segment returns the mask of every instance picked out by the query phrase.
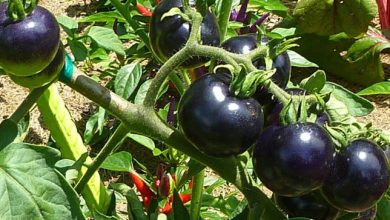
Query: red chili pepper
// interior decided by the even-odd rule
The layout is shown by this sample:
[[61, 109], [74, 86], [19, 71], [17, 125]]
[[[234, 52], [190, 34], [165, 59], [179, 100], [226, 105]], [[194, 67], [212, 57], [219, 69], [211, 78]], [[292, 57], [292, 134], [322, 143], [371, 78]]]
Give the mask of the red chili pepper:
[[191, 200], [192, 198], [192, 194], [179, 194], [179, 196], [183, 204], [184, 204]]
[[161, 213], [163, 213], [167, 215], [172, 211], [172, 202], [168, 201], [163, 208], [160, 208], [159, 211]]
[[136, 8], [137, 6], [137, 11], [142, 15], [146, 17], [150, 17], [152, 16], [152, 12], [146, 7], [143, 5], [139, 3], [137, 3]]
[[143, 180], [134, 170], [129, 173], [129, 174], [134, 184], [139, 192], [140, 192], [144, 205], [145, 208], [148, 208], [152, 200], [152, 196], [153, 198], [155, 195], [154, 193], [150, 188], [148, 184], [147, 184], [145, 180]]

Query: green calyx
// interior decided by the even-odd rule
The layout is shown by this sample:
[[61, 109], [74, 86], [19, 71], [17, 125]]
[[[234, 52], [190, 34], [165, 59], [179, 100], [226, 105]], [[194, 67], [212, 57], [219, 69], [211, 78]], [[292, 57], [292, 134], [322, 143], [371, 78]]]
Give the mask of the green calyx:
[[39, 0], [23, 0], [22, 2], [19, 0], [10, 0], [8, 4], [7, 13], [9, 18], [14, 21], [23, 20], [26, 16], [30, 15], [37, 5], [38, 1]]

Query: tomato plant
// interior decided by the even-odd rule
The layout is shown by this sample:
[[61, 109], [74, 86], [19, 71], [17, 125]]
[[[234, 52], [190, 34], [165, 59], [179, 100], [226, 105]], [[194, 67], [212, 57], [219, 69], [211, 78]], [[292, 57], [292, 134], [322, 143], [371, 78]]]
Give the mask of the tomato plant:
[[[130, 219], [233, 219], [237, 220], [306, 218], [325, 219], [390, 218], [390, 201], [389, 197], [390, 171], [387, 154], [390, 144], [389, 133], [359, 119], [370, 114], [375, 106], [368, 100], [342, 86], [327, 80], [326, 74], [343, 74], [344, 78], [366, 85], [381, 81], [384, 77], [378, 54], [390, 45], [379, 33], [373, 34], [374, 27], [369, 26], [377, 8], [374, 0], [334, 2], [311, 0], [291, 1], [287, 6], [281, 1], [225, 1], [151, 0], [129, 1], [109, 0], [94, 13], [79, 19], [59, 15], [56, 19], [35, 1], [11, 0], [0, 5], [0, 66], [4, 75], [32, 91], [14, 112], [0, 123], [0, 191], [9, 197], [0, 200], [0, 219], [118, 219], [122, 217]], [[87, 121], [83, 137], [79, 132], [56, 87], [57, 80], [99, 105]], [[23, 143], [24, 134], [28, 128], [28, 114], [35, 102], [54, 141], [50, 146]], [[379, 87], [384, 94], [386, 81], [358, 94], [376, 94]], [[268, 16], [279, 16], [282, 22], [271, 28], [267, 24]], [[100, 173], [103, 169], [121, 177], [108, 180]], [[218, 189], [227, 185], [232, 189], [223, 197]], [[297, 73], [314, 70], [308, 77], [293, 77]], [[118, 202], [127, 204], [127, 212], [119, 211]], [[64, 32], [64, 38], [60, 42], [58, 24]], [[151, 167], [149, 158], [160, 165]], [[204, 71], [201, 77], [193, 73]], [[97, 151], [90, 152], [87, 145]], [[351, 11], [354, 16], [344, 16]], [[36, 32], [35, 26], [44, 32]]]

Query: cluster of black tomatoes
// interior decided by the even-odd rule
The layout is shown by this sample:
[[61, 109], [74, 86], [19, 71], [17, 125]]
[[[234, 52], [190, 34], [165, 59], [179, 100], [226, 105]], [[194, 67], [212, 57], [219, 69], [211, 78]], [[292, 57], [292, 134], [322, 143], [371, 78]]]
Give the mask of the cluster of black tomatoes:
[[[340, 152], [336, 152], [332, 139], [322, 124], [330, 122], [325, 113], [319, 116], [315, 124], [308, 122], [291, 124], [283, 126], [278, 122], [282, 104], [272, 100], [272, 96], [265, 88], [259, 87], [253, 97], [238, 98], [230, 91], [231, 75], [226, 69], [219, 69], [218, 73], [205, 75], [194, 81], [181, 98], [178, 111], [179, 124], [186, 137], [201, 151], [208, 155], [216, 157], [226, 157], [241, 154], [255, 144], [253, 158], [255, 171], [262, 183], [274, 193], [278, 204], [291, 216], [296, 216], [325, 219], [330, 215], [334, 215], [334, 208], [347, 212], [362, 212], [373, 207], [388, 189], [390, 182], [390, 171], [387, 158], [382, 150], [374, 143], [365, 139], [351, 140], [348, 146]], [[164, 0], [154, 11], [150, 28], [150, 38], [154, 54], [163, 62], [183, 47], [187, 41], [191, 30], [191, 24], [179, 15], [163, 17], [172, 7], [183, 8], [181, 0]], [[218, 25], [214, 15], [209, 11], [205, 16], [201, 28], [201, 36], [202, 44], [221, 47], [230, 52], [240, 54], [246, 54], [257, 47], [256, 35], [242, 35], [230, 38], [220, 45]], [[290, 78], [291, 64], [286, 52], [273, 59], [273, 67], [277, 70], [271, 78], [278, 86], [285, 89]], [[194, 57], [184, 63], [183, 67], [187, 68], [199, 66], [208, 60], [201, 57]], [[261, 58], [252, 62], [259, 69], [264, 69], [265, 64]], [[264, 118], [263, 105], [272, 106], [271, 114]], [[287, 90], [290, 94], [304, 95], [304, 91], [297, 89]], [[325, 198], [326, 202], [319, 202], [318, 195]], [[299, 209], [307, 209], [304, 214]], [[267, 128], [263, 129], [266, 121]], [[333, 206], [323, 205], [329, 203]]]

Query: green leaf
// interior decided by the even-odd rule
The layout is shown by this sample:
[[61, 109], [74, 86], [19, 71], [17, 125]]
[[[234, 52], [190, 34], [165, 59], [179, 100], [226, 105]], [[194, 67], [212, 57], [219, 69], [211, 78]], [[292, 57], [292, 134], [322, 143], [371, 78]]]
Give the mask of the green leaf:
[[78, 24], [77, 21], [72, 18], [71, 18], [67, 16], [61, 15], [57, 17], [57, 20], [60, 25], [63, 29], [69, 36], [73, 36], [75, 32], [78, 28]]
[[390, 199], [388, 196], [384, 196], [377, 205], [377, 211], [376, 215], [375, 220], [386, 220], [390, 219]]
[[269, 11], [278, 11], [287, 12], [288, 10], [288, 8], [284, 5], [283, 4], [280, 0], [255, 0], [251, 1], [251, 4], [255, 4], [259, 5], [265, 9]]
[[[152, 79], [148, 79], [150, 80], [147, 80], [143, 83], [141, 85], [135, 97], [134, 102], [136, 104], [142, 104], [146, 96], [146, 94], [152, 82]], [[165, 93], [168, 89], [168, 85], [167, 80], [162, 87], [160, 89], [158, 97], [159, 97]]]
[[368, 56], [372, 56], [372, 54], [378, 54], [383, 50], [389, 48], [390, 48], [390, 44], [387, 40], [385, 41], [380, 38], [368, 37], [357, 40], [351, 47], [350, 47], [345, 56], [348, 62], [352, 62], [350, 63], [356, 62], [363, 59]]
[[359, 95], [365, 96], [366, 95], [380, 95], [378, 94], [385, 95], [390, 95], [390, 81], [385, 81], [387, 82], [383, 82], [377, 83], [364, 89], [357, 93]]
[[307, 67], [318, 67], [318, 65], [312, 62], [311, 62], [304, 57], [297, 53], [297, 52], [290, 50], [287, 51], [287, 52], [290, 59], [291, 65], [291, 66], [298, 67], [306, 68]]
[[134, 169], [133, 168], [132, 160], [132, 156], [130, 153], [122, 151], [122, 152], [115, 153], [107, 157], [104, 161], [101, 166], [101, 168], [113, 171], [124, 172], [129, 172]]
[[120, 69], [119, 70], [116, 76], [114, 84], [115, 93], [116, 93], [121, 96], [125, 99], [128, 99], [137, 87], [142, 75], [142, 68], [140, 64], [138, 63], [133, 63], [124, 66]]
[[173, 197], [173, 211], [174, 219], [190, 219], [189, 213], [187, 209], [182, 202], [179, 195], [177, 190], [175, 189], [174, 188]]
[[75, 61], [84, 61], [86, 58], [88, 54], [88, 50], [87, 49], [83, 43], [77, 40], [72, 40], [68, 42], [70, 48], [73, 55], [74, 55], [75, 59]]
[[105, 117], [106, 110], [104, 108], [100, 107], [99, 107], [97, 112], [94, 113], [88, 120], [86, 124], [86, 126], [83, 138], [85, 143], [90, 143], [96, 133], [99, 132], [100, 135], [103, 132]]
[[350, 115], [357, 117], [368, 115], [370, 113], [374, 110], [374, 107], [371, 102], [364, 98], [357, 95], [343, 87], [334, 83], [328, 82], [327, 82], [321, 92], [323, 94], [331, 92], [331, 98], [333, 97], [335, 99], [345, 104]]
[[326, 76], [324, 71], [320, 70], [318, 70], [309, 77], [305, 79], [303, 79], [300, 83], [300, 87], [304, 89], [310, 93], [317, 93], [322, 90], [322, 89], [325, 85], [326, 81]]
[[116, 11], [110, 11], [108, 12], [101, 12], [90, 15], [79, 20], [79, 22], [103, 22], [107, 23], [109, 22], [113, 22], [116, 20], [118, 20], [118, 22], [126, 22], [126, 20], [122, 17], [120, 13]]
[[89, 30], [88, 35], [93, 40], [101, 47], [115, 52], [123, 56], [125, 55], [125, 52], [122, 43], [119, 38], [114, 32], [112, 29], [98, 26], [94, 26]]
[[[355, 39], [350, 38], [344, 34], [341, 34], [328, 37], [324, 37], [313, 35], [302, 35], [300, 39], [296, 42], [301, 46], [292, 49], [305, 57], [309, 57], [311, 62], [316, 63], [321, 69], [325, 70], [327, 74], [331, 74], [340, 77], [349, 81], [363, 85], [370, 85], [384, 80], [384, 73], [380, 57], [381, 46], [371, 47], [370, 52], [364, 53], [355, 53], [354, 57], [361, 57], [358, 59], [352, 59], [355, 61], [353, 62], [348, 61], [345, 55], [348, 50], [350, 50], [349, 54], [353, 54], [350, 48], [355, 42]], [[364, 54], [364, 56], [357, 56], [357, 54]]]
[[54, 165], [60, 158], [60, 152], [50, 147], [22, 144], [12, 144], [4, 148], [0, 153], [0, 194], [5, 196], [0, 197], [0, 219], [85, 219], [81, 211], [78, 197], [73, 189], [59, 172], [54, 169]]
[[367, 31], [369, 23], [377, 14], [377, 6], [375, 0], [350, 0], [346, 1], [332, 0], [324, 0], [320, 1], [316, 0], [299, 0], [294, 10], [293, 15], [301, 28], [308, 33], [315, 33], [321, 35], [330, 35], [344, 32], [351, 36], [357, 36]]
[[110, 185], [113, 189], [126, 197], [127, 202], [128, 216], [130, 220], [149, 220], [149, 219], [144, 212], [143, 205], [134, 191], [134, 190], [125, 184], [124, 184], [118, 183], [120, 184], [110, 184]]
[[155, 145], [153, 140], [147, 137], [142, 135], [129, 133], [127, 136], [128, 137], [145, 147], [153, 151], [155, 149]]
[[8, 119], [4, 119], [0, 124], [0, 150], [12, 143], [18, 135], [18, 126], [12, 121]]

